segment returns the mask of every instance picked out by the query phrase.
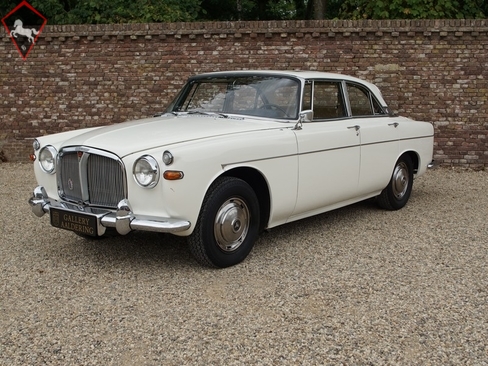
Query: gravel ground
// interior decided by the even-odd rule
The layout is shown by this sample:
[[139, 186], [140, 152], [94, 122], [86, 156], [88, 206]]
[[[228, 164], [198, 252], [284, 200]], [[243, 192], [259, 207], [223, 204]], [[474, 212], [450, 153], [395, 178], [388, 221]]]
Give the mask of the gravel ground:
[[98, 241], [86, 241], [69, 232], [50, 228], [47, 215], [39, 220], [30, 211], [27, 202], [35, 183], [30, 164], [2, 163], [0, 169], [0, 365], [243, 365], [401, 364], [406, 365], [488, 365], [488, 194], [488, 172], [436, 169], [415, 181], [413, 195], [406, 208], [395, 212], [381, 211], [370, 201], [277, 228], [262, 234], [248, 260], [237, 266], [222, 270], [202, 268], [191, 257], [183, 239], [167, 235], [141, 233]]

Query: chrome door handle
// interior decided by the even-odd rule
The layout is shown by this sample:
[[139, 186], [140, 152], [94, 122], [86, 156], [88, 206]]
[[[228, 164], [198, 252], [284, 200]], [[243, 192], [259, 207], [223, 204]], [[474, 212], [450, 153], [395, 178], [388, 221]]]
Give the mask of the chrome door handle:
[[349, 126], [346, 128], [351, 129], [355, 129], [356, 133], [356, 136], [359, 136], [359, 131], [360, 127], [359, 125], [355, 125], [353, 126]]

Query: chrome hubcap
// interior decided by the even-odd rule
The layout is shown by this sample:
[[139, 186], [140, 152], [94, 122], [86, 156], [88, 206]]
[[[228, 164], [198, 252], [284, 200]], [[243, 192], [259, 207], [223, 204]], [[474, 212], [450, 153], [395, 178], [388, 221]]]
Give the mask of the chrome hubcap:
[[222, 250], [229, 252], [236, 250], [241, 245], [245, 239], [249, 229], [250, 219], [249, 209], [244, 201], [238, 198], [231, 198], [223, 203], [217, 213], [214, 224], [214, 235], [217, 243]]
[[398, 199], [402, 199], [406, 193], [409, 185], [409, 174], [407, 165], [403, 162], [402, 162], [396, 166], [393, 175], [393, 181], [392, 187], [394, 196]]

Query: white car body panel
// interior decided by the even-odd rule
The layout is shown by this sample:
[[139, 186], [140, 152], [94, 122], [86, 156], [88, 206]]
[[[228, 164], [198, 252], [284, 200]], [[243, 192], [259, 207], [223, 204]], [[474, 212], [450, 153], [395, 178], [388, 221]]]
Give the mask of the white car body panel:
[[[285, 223], [295, 205], [296, 199], [298, 162], [294, 133], [288, 127], [280, 129], [264, 130], [257, 133], [247, 133], [230, 136], [223, 136], [179, 144], [171, 147], [172, 153], [176, 156], [182, 156], [181, 160], [177, 158], [171, 168], [183, 171], [186, 177], [179, 181], [164, 181], [156, 187], [162, 194], [155, 194], [138, 186], [133, 179], [129, 179], [129, 199], [133, 206], [134, 212], [140, 212], [149, 215], [158, 215], [188, 219], [191, 223], [195, 223], [204, 197], [210, 185], [218, 177], [227, 171], [241, 167], [252, 168], [262, 173], [271, 188], [271, 205], [270, 222]], [[127, 165], [131, 166], [136, 157], [131, 156], [124, 159]], [[148, 151], [153, 156], [162, 155], [162, 149], [159, 154], [155, 151]], [[178, 233], [178, 235], [188, 235], [191, 230]], [[247, 141], [253, 141], [252, 145]]]
[[[410, 154], [415, 167], [415, 176], [424, 174], [432, 160], [433, 148], [433, 129], [432, 124], [384, 114], [361, 117], [353, 117], [348, 106], [348, 115], [342, 118], [307, 121], [305, 114], [281, 118], [233, 114], [195, 114], [174, 112], [151, 118], [41, 137], [37, 139], [40, 147], [35, 153], [38, 160], [41, 148], [51, 144], [58, 152], [67, 147], [109, 152], [119, 158], [125, 169], [126, 201], [130, 202], [131, 218], [141, 218], [148, 227], [157, 221], [169, 218], [178, 222], [188, 222], [188, 226], [181, 226], [179, 231], [167, 231], [177, 235], [187, 236], [192, 234], [209, 187], [221, 176], [226, 175], [244, 178], [251, 173], [256, 175], [249, 181], [250, 185], [257, 184], [254, 178], [261, 178], [269, 195], [269, 202], [260, 202], [261, 208], [269, 206], [264, 227], [269, 228], [350, 204], [371, 197], [378, 196], [389, 183], [396, 163], [403, 154]], [[335, 80], [360, 84], [369, 90], [372, 97], [387, 111], [387, 106], [376, 86], [356, 78], [342, 75], [316, 72], [300, 72], [251, 71], [237, 73], [241, 75], [268, 75], [289, 77], [301, 83], [301, 98], [306, 80]], [[59, 194], [57, 173], [47, 174], [36, 161], [34, 169], [40, 189], [31, 202], [35, 213], [40, 216], [54, 204], [63, 206], [63, 199]], [[167, 180], [161, 176], [154, 188], [145, 188], [136, 182], [132, 171], [136, 160], [146, 155], [152, 156], [159, 166], [160, 174], [167, 170], [183, 172], [183, 179]], [[111, 219], [102, 224], [116, 222], [123, 211], [111, 207]], [[174, 158], [173, 162], [166, 166], [162, 159], [165, 151], [170, 151]], [[200, 78], [227, 77], [229, 72], [203, 74]], [[83, 208], [84, 203], [70, 202]], [[277, 112], [275, 106], [266, 113]], [[161, 230], [155, 223], [155, 230]]]
[[365, 194], [373, 192], [380, 192], [387, 184], [390, 178], [395, 163], [399, 156], [399, 134], [397, 129], [393, 125], [395, 122], [396, 118], [385, 117], [375, 118], [374, 117], [361, 119], [356, 121], [360, 127], [359, 132], [361, 143], [361, 166], [359, 184], [358, 186], [359, 194]]
[[242, 118], [229, 118], [223, 123], [218, 117], [198, 115], [197, 116], [185, 115], [176, 116], [170, 115], [166, 115], [159, 117], [151, 118], [111, 125], [98, 129], [91, 129], [85, 133], [81, 133], [63, 142], [62, 146], [89, 146], [112, 152], [121, 157], [162, 146], [170, 146], [175, 143], [182, 143], [210, 137], [222, 136], [249, 131], [277, 128], [276, 123], [248, 118], [243, 122]]
[[308, 212], [316, 212], [317, 209], [324, 208], [339, 201], [350, 198], [351, 192], [357, 191], [360, 163], [360, 140], [355, 130], [348, 128], [352, 121], [339, 120], [327, 122], [315, 122], [305, 123], [302, 130], [296, 131], [299, 148], [299, 185], [297, 203], [292, 220], [302, 216]]

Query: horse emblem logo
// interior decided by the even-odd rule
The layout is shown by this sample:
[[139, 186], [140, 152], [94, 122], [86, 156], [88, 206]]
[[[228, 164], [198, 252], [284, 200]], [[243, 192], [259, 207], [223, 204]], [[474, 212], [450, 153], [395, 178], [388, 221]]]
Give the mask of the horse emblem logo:
[[9, 36], [24, 60], [25, 60], [35, 44], [42, 30], [47, 22], [46, 18], [29, 4], [26, 0], [24, 0], [1, 20]]
[[27, 37], [29, 43], [34, 43], [34, 39], [33, 35], [37, 35], [40, 33], [35, 29], [34, 28], [28, 29], [24, 29], [22, 20], [18, 19], [14, 21], [14, 30], [11, 31], [10, 34], [11, 37], [17, 38], [18, 35], [21, 35]]

